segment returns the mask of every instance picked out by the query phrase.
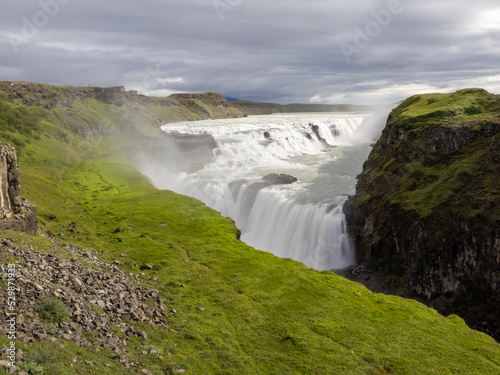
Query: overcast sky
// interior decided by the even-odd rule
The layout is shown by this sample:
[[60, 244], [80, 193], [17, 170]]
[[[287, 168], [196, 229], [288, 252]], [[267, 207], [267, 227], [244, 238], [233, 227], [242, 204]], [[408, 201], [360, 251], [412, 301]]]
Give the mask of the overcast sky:
[[0, 80], [11, 81], [19, 80], [61, 85], [125, 86], [145, 94], [166, 96], [174, 92], [196, 92], [217, 91], [226, 96], [242, 99], [283, 103], [345, 103], [368, 104], [395, 102], [417, 93], [434, 92], [449, 92], [466, 87], [481, 87], [500, 95], [500, 2], [496, 0], [469, 1], [465, 0], [366, 0], [362, 1], [316, 0], [25, 0], [0, 0], [3, 4], [0, 16]]

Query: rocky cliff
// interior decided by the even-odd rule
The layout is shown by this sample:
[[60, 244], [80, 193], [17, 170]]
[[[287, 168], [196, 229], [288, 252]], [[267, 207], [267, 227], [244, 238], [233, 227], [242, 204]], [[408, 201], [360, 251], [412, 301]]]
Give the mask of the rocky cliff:
[[347, 201], [345, 210], [351, 231], [358, 245], [358, 256], [360, 264], [388, 280], [396, 280], [407, 294], [423, 298], [443, 313], [459, 313], [472, 326], [500, 338], [500, 216], [500, 97], [479, 89], [469, 89], [450, 94], [437, 94], [413, 96], [394, 109], [388, 118], [387, 125], [365, 164], [358, 180], [356, 195]]
[[190, 101], [196, 100], [214, 108], [220, 107], [220, 116], [235, 117], [239, 114], [228, 110], [224, 113], [223, 108], [230, 108], [230, 104], [219, 93], [191, 94], [175, 94], [168, 97], [152, 97], [138, 94], [135, 90], [127, 91], [124, 86], [108, 87], [98, 87], [92, 86], [86, 87], [64, 86], [56, 86], [27, 82], [9, 82], [0, 82], [0, 88], [3, 92], [2, 99], [11, 102], [18, 102], [27, 105], [41, 106], [46, 109], [50, 109], [58, 107], [69, 108], [76, 102], [82, 102], [86, 99], [94, 99], [107, 104], [111, 104], [119, 106], [132, 106], [154, 104], [165, 106], [187, 105]]
[[0, 224], [3, 230], [19, 230], [35, 236], [37, 229], [36, 208], [21, 198], [21, 191], [18, 162], [15, 148], [8, 144], [0, 140]]

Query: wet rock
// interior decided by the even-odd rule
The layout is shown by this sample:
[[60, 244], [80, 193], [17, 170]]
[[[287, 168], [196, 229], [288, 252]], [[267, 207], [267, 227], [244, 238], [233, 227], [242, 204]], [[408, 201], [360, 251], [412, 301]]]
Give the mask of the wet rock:
[[263, 180], [272, 185], [276, 185], [289, 184], [293, 183], [297, 181], [297, 178], [294, 177], [289, 175], [284, 174], [280, 174], [272, 173], [263, 177]]

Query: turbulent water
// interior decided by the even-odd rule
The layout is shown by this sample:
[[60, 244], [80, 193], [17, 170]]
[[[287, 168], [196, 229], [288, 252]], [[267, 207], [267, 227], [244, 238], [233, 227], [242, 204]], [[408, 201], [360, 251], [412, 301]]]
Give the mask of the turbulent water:
[[[196, 134], [211, 133], [219, 146], [214, 152], [213, 161], [202, 170], [189, 174], [158, 173], [158, 169], [142, 168], [143, 173], [149, 176], [157, 187], [171, 190], [197, 198], [226, 216], [232, 217], [242, 232], [241, 240], [258, 249], [268, 251], [280, 257], [292, 258], [318, 270], [345, 268], [354, 263], [355, 255], [352, 243], [347, 232], [342, 206], [347, 196], [354, 193], [356, 179], [370, 150], [370, 146], [380, 131], [380, 119], [372, 114], [360, 113], [322, 113], [318, 114], [280, 114], [234, 119], [176, 123], [163, 126], [163, 131]], [[291, 184], [270, 186], [256, 192], [248, 187], [253, 183], [263, 181], [262, 177], [270, 173], [285, 174], [296, 177], [298, 181]]]

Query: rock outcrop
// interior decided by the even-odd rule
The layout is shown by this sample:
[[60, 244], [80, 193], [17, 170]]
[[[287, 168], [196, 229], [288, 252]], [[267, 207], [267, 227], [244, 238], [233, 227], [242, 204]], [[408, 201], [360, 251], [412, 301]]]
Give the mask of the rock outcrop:
[[0, 209], [3, 214], [8, 215], [20, 212], [22, 206], [21, 197], [19, 171], [16, 152], [15, 148], [12, 146], [0, 141]]
[[[16, 330], [16, 339], [28, 344], [40, 340], [54, 341], [60, 338], [74, 342], [78, 347], [93, 347], [96, 351], [100, 349], [109, 349], [115, 351], [114, 360], [126, 366], [139, 368], [140, 364], [131, 362], [129, 358], [127, 344], [130, 339], [138, 336], [145, 344], [148, 334], [139, 328], [140, 322], [156, 327], [166, 327], [168, 323], [167, 310], [158, 290], [140, 286], [138, 280], [147, 278], [155, 283], [156, 277], [144, 273], [124, 275], [120, 261], [109, 264], [101, 261], [93, 254], [79, 250], [75, 245], [65, 246], [61, 255], [48, 254], [35, 249], [31, 246], [21, 247], [8, 240], [0, 239], [0, 255], [5, 252], [16, 261], [16, 306], [18, 310]], [[54, 324], [51, 331], [47, 331], [47, 326], [37, 310], [37, 303], [48, 298], [57, 298], [65, 307], [68, 312], [68, 319]], [[7, 336], [8, 326], [5, 315], [0, 316], [0, 334]], [[0, 299], [7, 301], [7, 291], [0, 288]], [[1, 275], [6, 275], [5, 265], [0, 265]], [[157, 352], [150, 352], [161, 360]], [[112, 330], [113, 326], [118, 327], [120, 331]]]
[[297, 181], [297, 178], [284, 174], [280, 174], [272, 173], [267, 175], [262, 178], [263, 182], [254, 182], [248, 186], [248, 192], [249, 196], [254, 197], [250, 200], [253, 200], [259, 191], [267, 187], [274, 185], [284, 185], [291, 184]]
[[280, 174], [273, 173], [263, 176], [262, 182], [255, 182], [249, 185], [247, 189], [247, 198], [248, 202], [252, 202], [252, 206], [255, 201], [259, 191], [267, 187], [275, 185], [286, 185], [291, 184], [297, 181], [297, 178], [284, 174]]
[[422, 95], [408, 98], [390, 114], [387, 125], [365, 164], [356, 189], [356, 196], [349, 198], [344, 207], [351, 233], [357, 242], [359, 262], [365, 267], [394, 281], [394, 275], [407, 294], [423, 298], [442, 313], [455, 313], [460, 315], [473, 327], [500, 338], [500, 322], [498, 318], [500, 305], [500, 98], [479, 89], [470, 89], [447, 95]]
[[3, 230], [17, 230], [22, 231], [35, 236], [37, 229], [37, 222], [36, 218], [37, 214], [35, 207], [25, 200], [21, 198], [21, 191], [18, 162], [15, 148], [7, 143], [0, 141], [0, 223]]

